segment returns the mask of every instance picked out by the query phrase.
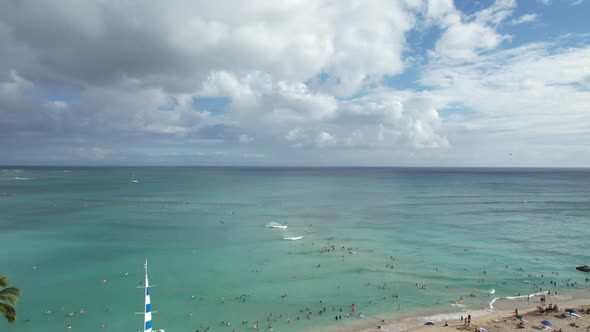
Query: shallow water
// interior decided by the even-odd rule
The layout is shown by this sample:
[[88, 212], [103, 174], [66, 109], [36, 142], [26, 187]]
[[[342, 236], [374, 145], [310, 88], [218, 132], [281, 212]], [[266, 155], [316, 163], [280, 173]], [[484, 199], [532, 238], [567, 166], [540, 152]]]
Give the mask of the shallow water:
[[[9, 275], [13, 284], [23, 290], [16, 324], [0, 323], [1, 331], [63, 331], [68, 323], [77, 331], [102, 331], [101, 324], [117, 331], [142, 329], [143, 316], [133, 314], [143, 308], [143, 291], [137, 287], [143, 278], [143, 260], [149, 259], [151, 283], [158, 285], [152, 290], [153, 324], [168, 331], [221, 330], [251, 330], [250, 324], [259, 319], [263, 328], [272, 323], [273, 330], [298, 331], [337, 324], [333, 316], [342, 314], [344, 326], [357, 322], [359, 313], [369, 316], [384, 314], [406, 317], [487, 309], [493, 298], [532, 293], [549, 289], [564, 293], [588, 292], [587, 276], [571, 267], [589, 263], [590, 170], [492, 169], [282, 168], [24, 168], [0, 171], [0, 240], [7, 249], [0, 252], [1, 274]], [[272, 221], [288, 225], [286, 230], [263, 227]], [[353, 303], [357, 306], [356, 317], [347, 317]], [[65, 316], [83, 307], [85, 314]], [[288, 241], [282, 238], [303, 236], [302, 240]], [[308, 320], [306, 308], [313, 312]], [[56, 313], [43, 314], [49, 308]]]

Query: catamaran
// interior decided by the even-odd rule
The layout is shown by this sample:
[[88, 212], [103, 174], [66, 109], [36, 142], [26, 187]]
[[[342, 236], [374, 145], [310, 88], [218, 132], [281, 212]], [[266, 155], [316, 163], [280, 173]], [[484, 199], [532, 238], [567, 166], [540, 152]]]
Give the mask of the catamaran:
[[144, 332], [165, 332], [165, 330], [163, 329], [152, 330], [152, 321], [151, 317], [152, 311], [151, 312], [150, 293], [147, 271], [147, 258], [144, 263], [145, 275], [145, 282], [144, 286], [145, 290], [145, 299], [144, 322]]

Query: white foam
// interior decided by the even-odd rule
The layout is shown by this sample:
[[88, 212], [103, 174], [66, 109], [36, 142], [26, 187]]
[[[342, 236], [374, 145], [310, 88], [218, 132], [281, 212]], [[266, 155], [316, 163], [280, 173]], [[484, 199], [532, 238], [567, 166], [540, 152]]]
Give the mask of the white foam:
[[293, 237], [284, 237], [283, 240], [289, 240], [293, 241], [302, 239], [304, 237], [302, 236], [297, 236]]
[[13, 178], [16, 180], [33, 180], [34, 178], [18, 177]]
[[489, 304], [489, 308], [492, 309], [494, 309], [493, 305], [496, 301], [500, 299], [515, 300], [520, 299], [524, 299], [536, 296], [545, 295], [549, 292], [545, 291], [544, 292], [532, 293], [533, 294], [523, 295], [512, 296], [502, 297], [497, 297], [493, 299], [492, 300]]
[[492, 309], [494, 309], [493, 304], [499, 299], [501, 298], [499, 297], [495, 297], [489, 304], [489, 308]]

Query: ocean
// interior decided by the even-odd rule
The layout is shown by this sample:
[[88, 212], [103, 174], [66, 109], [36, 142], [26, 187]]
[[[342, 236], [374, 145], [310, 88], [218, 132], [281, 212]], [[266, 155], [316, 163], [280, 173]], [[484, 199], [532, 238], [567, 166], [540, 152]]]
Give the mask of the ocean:
[[[382, 318], [392, 325], [389, 330], [402, 329], [394, 322], [409, 318], [442, 320], [457, 314], [487, 311], [494, 299], [551, 291], [570, 296], [590, 296], [588, 275], [572, 267], [590, 263], [590, 169], [410, 168], [127, 167], [84, 168], [80, 167], [4, 167], [0, 174], [0, 273], [9, 276], [12, 284], [22, 290], [17, 322], [12, 325], [0, 318], [0, 331], [64, 331], [69, 324], [72, 331], [142, 331], [143, 290], [144, 260], [148, 259], [152, 306], [154, 327], [173, 331], [254, 331], [252, 326], [257, 320], [261, 330], [300, 331], [369, 327]], [[285, 229], [264, 227], [272, 222], [289, 226]], [[495, 304], [511, 308], [510, 300], [497, 300]], [[290, 237], [303, 237], [298, 240], [284, 240]]]

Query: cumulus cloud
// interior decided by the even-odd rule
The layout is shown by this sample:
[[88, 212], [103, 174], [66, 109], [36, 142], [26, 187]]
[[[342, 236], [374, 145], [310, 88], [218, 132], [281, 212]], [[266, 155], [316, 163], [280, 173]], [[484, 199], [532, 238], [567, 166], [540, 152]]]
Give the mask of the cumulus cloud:
[[229, 97], [231, 101], [231, 107], [237, 114], [242, 124], [246, 126], [258, 126], [261, 122], [270, 125], [279, 125], [285, 122], [298, 122], [310, 120], [320, 121], [334, 116], [337, 106], [334, 96], [311, 91], [306, 84], [300, 82], [276, 81], [268, 74], [256, 72], [239, 77], [232, 73], [223, 71], [221, 72], [213, 72], [204, 83], [202, 88], [196, 93], [200, 96]]
[[[186, 91], [187, 87], [199, 81], [213, 69], [222, 69], [234, 72], [263, 71], [278, 80], [297, 81], [311, 80], [322, 72], [329, 78], [321, 84], [323, 88], [339, 95], [354, 93], [366, 81], [374, 81], [384, 76], [400, 73], [404, 66], [401, 54], [404, 48], [405, 34], [414, 25], [413, 15], [402, 2], [379, 0], [360, 5], [326, 1], [303, 0], [284, 2], [255, 1], [240, 3], [222, 1], [215, 4], [178, 0], [147, 5], [136, 2], [105, 1], [89, 3], [61, 0], [51, 5], [26, 0], [17, 3], [9, 1], [0, 4], [0, 19], [9, 26], [13, 40], [32, 48], [37, 58], [49, 69], [71, 80], [99, 84], [113, 82], [125, 77], [139, 78], [145, 84], [164, 84], [166, 89]], [[34, 22], [45, 29], [36, 29], [29, 22]]]
[[[585, 104], [589, 83], [584, 60], [590, 57], [584, 42], [571, 42], [571, 49], [560, 48], [559, 41], [544, 43], [522, 43], [511, 49], [504, 27], [535, 21], [536, 13], [513, 17], [517, 4], [514, 0], [499, 0], [486, 7], [473, 6], [478, 9], [463, 13], [451, 0], [379, 0], [360, 3], [344, 1], [312, 0], [227, 2], [199, 2], [184, 0], [155, 3], [105, 0], [91, 3], [69, 0], [57, 0], [50, 4], [29, 0], [0, 2], [0, 153], [12, 163], [43, 160], [118, 163], [177, 161], [185, 164], [238, 162], [317, 163], [318, 154], [342, 163], [383, 162], [443, 160], [449, 151], [456, 151], [488, 134], [493, 136], [500, 132], [522, 137], [532, 132], [557, 133], [569, 126], [575, 131], [587, 120], [579, 105]], [[9, 147], [19, 144], [20, 153]]]
[[362, 136], [365, 140], [365, 144], [391, 149], [398, 145], [408, 145], [420, 148], [435, 148], [448, 146], [449, 142], [442, 131], [443, 124], [436, 109], [446, 104], [444, 100], [435, 98], [428, 93], [415, 93], [411, 91], [391, 91], [387, 90], [350, 101], [342, 105], [342, 112], [361, 128], [356, 128], [349, 143], [356, 141]]
[[479, 52], [496, 48], [501, 42], [510, 38], [510, 36], [498, 33], [495, 28], [499, 25], [511, 15], [516, 5], [515, 0], [498, 0], [491, 6], [475, 13], [471, 16], [464, 16], [456, 10], [447, 5], [440, 15], [448, 19], [439, 20], [441, 25], [447, 28], [436, 43], [433, 55], [453, 60], [467, 60], [474, 59]]
[[316, 143], [318, 147], [322, 148], [330, 146], [336, 144], [337, 141], [335, 137], [331, 134], [327, 132], [323, 131], [321, 131], [317, 136], [315, 140]]

